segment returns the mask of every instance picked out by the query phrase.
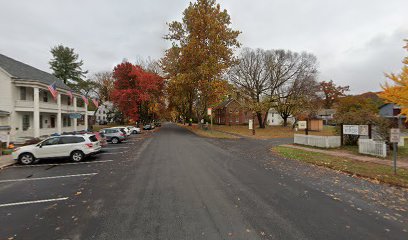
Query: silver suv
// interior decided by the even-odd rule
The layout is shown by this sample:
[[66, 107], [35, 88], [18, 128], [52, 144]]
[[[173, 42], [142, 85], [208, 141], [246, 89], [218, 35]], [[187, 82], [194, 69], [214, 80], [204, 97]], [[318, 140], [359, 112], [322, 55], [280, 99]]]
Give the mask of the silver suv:
[[113, 143], [113, 144], [117, 144], [125, 140], [126, 140], [126, 134], [122, 132], [119, 128], [109, 128], [105, 129], [102, 129], [100, 132], [104, 134], [106, 138], [107, 141]]

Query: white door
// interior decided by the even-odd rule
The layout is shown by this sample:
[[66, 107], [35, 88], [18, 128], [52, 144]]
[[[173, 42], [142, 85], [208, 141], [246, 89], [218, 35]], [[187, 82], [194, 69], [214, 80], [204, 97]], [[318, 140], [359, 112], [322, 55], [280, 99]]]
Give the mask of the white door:
[[41, 144], [36, 150], [36, 157], [39, 158], [43, 158], [56, 157], [58, 156], [58, 152], [60, 149], [59, 141], [59, 137], [55, 137], [46, 140], [43, 142]]

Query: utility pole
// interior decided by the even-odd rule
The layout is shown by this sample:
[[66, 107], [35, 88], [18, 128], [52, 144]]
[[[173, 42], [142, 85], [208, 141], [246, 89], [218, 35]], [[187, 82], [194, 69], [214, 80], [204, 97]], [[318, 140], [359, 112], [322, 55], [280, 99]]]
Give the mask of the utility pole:
[[255, 112], [253, 112], [252, 117], [253, 115], [252, 128], [252, 134], [255, 135]]

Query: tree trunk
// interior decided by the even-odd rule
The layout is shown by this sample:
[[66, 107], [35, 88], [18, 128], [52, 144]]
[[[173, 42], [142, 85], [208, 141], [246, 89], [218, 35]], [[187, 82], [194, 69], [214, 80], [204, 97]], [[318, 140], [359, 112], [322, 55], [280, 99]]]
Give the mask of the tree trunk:
[[261, 112], [257, 112], [256, 114], [258, 119], [259, 124], [259, 128], [265, 128], [265, 125], [263, 121], [262, 114]]
[[287, 127], [288, 123], [288, 116], [284, 116], [283, 119], [284, 123], [283, 121], [283, 126], [286, 127]]

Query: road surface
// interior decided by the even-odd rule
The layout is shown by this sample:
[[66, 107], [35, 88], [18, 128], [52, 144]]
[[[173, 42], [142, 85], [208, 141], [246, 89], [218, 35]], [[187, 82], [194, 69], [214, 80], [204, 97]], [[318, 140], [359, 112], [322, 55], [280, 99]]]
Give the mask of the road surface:
[[408, 239], [407, 190], [377, 184], [333, 171], [279, 158], [269, 151], [270, 146], [287, 142], [287, 139], [267, 140], [252, 140], [248, 139], [224, 140], [201, 138], [174, 124], [166, 124], [154, 132], [134, 136], [126, 143], [108, 146], [104, 153], [81, 164], [72, 164], [68, 162], [44, 161], [31, 167], [15, 166], [0, 171], [0, 239], [224, 239]]

